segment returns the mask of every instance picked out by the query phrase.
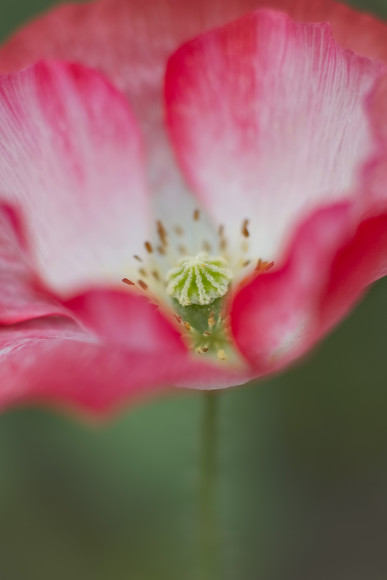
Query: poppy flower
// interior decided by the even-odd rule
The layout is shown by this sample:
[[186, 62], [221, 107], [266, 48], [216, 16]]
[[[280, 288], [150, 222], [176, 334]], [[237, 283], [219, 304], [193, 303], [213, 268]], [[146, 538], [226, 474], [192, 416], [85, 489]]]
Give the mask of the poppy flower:
[[306, 352], [351, 310], [369, 284], [387, 272], [387, 120], [385, 90], [386, 26], [372, 17], [327, 0], [215, 0], [143, 2], [139, 0], [103, 0], [86, 4], [65, 4], [23, 27], [0, 50], [0, 325], [0, 406], [39, 400], [102, 412], [169, 386], [209, 389], [232, 386], [280, 370]]

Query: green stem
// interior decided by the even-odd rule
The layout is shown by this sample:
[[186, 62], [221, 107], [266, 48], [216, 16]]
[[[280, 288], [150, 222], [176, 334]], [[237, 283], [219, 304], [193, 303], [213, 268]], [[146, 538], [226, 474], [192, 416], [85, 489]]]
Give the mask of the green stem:
[[217, 469], [216, 420], [217, 400], [218, 394], [214, 391], [205, 391], [203, 395], [204, 403], [204, 408], [202, 429], [200, 483], [200, 531], [201, 571], [201, 580], [216, 580], [218, 577], [218, 544], [215, 502], [216, 504], [216, 475]]

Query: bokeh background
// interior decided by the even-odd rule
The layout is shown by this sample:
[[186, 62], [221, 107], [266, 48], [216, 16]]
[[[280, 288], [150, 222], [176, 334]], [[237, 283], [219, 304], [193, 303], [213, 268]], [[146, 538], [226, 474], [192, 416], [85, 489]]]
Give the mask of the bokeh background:
[[[219, 424], [219, 488], [218, 501], [222, 555], [222, 580], [386, 580], [387, 569], [387, 280], [378, 282], [353, 314], [307, 359], [283, 375], [221, 394]], [[154, 580], [195, 580], [197, 567], [196, 508], [197, 469], [203, 401], [200, 393], [185, 392], [136, 407], [104, 425], [87, 424], [49, 410], [33, 408], [13, 410], [0, 415], [0, 580]], [[35, 14], [56, 3], [48, 0], [0, 0], [0, 38]], [[387, 0], [361, 0], [351, 3], [387, 18]]]

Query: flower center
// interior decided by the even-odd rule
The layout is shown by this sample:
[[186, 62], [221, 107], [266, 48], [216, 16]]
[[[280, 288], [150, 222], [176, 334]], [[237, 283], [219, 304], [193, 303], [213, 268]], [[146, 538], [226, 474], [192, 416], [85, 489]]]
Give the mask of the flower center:
[[233, 278], [233, 274], [226, 261], [221, 256], [209, 256], [204, 253], [200, 253], [193, 257], [184, 257], [179, 260], [177, 266], [167, 272], [166, 280], [168, 284], [166, 290], [169, 295], [178, 301], [181, 306], [200, 305], [200, 306], [209, 305], [217, 299], [223, 297], [228, 291], [230, 282]]
[[223, 313], [223, 300], [229, 289], [234, 274], [229, 267], [227, 262], [222, 256], [210, 256], [202, 251], [194, 256], [187, 256], [180, 258], [176, 266], [168, 271], [166, 275], [167, 286], [166, 291], [172, 298], [175, 310], [179, 315], [189, 336], [194, 350], [199, 353], [209, 352], [216, 354], [221, 359], [226, 357], [226, 351], [229, 344], [228, 328]]
[[185, 229], [179, 224], [166, 228], [160, 220], [156, 222], [156, 234], [155, 240], [143, 242], [147, 255], [145, 259], [135, 255], [138, 266], [135, 281], [123, 277], [123, 282], [148, 295], [155, 303], [160, 298], [171, 305], [182, 332], [192, 350], [198, 354], [208, 353], [221, 360], [238, 361], [239, 357], [234, 347], [231, 335], [227, 299], [232, 284], [252, 272], [262, 273], [271, 268], [273, 263], [260, 260], [254, 261], [249, 256], [249, 220], [243, 220], [240, 230], [240, 241], [232, 243], [232, 252], [224, 228], [221, 224], [215, 236], [209, 241], [205, 233], [206, 228], [201, 226], [201, 215], [197, 208], [192, 215], [193, 221], [190, 228], [192, 236], [187, 238]]

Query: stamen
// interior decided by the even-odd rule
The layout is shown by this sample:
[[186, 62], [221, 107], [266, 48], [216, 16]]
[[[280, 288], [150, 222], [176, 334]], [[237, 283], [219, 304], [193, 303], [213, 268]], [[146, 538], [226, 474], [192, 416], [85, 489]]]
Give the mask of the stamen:
[[178, 248], [178, 252], [182, 255], [187, 255], [188, 251], [187, 253], [187, 248], [183, 245], [179, 245]]
[[272, 261], [270, 262], [264, 261], [261, 259], [260, 258], [257, 262], [255, 269], [255, 271], [263, 271], [261, 272], [267, 271], [273, 267], [274, 266], [274, 262]]
[[127, 278], [123, 278], [122, 281], [124, 283], [131, 286], [135, 286], [135, 283], [130, 280]]
[[167, 232], [164, 226], [160, 220], [159, 219], [156, 223], [157, 229], [157, 233], [160, 240], [162, 246], [167, 246], [168, 242], [167, 236]]
[[248, 229], [249, 221], [248, 219], [245, 219], [242, 224], [242, 235], [246, 238], [248, 238], [250, 234]]
[[225, 351], [223, 349], [219, 349], [217, 352], [217, 355], [220, 360], [226, 360], [227, 358]]
[[226, 239], [222, 239], [221, 238], [219, 247], [221, 251], [225, 251], [227, 248], [227, 241]]
[[244, 239], [241, 245], [241, 249], [242, 253], [247, 253], [249, 248], [248, 242], [245, 238], [245, 241]]
[[174, 232], [175, 230], [176, 235], [181, 236], [179, 237], [183, 236], [184, 232], [183, 228], [180, 226], [178, 225], [174, 227]]
[[[124, 277], [121, 281], [130, 286], [136, 286], [137, 291], [152, 291], [146, 296], [157, 305], [157, 293], [168, 294], [171, 298], [170, 302], [174, 310], [174, 317], [192, 350], [201, 355], [207, 353], [221, 361], [227, 360], [228, 356], [234, 356], [227, 302], [224, 298], [229, 291], [235, 273], [239, 274], [250, 265], [258, 274], [268, 271], [275, 263], [261, 260], [252, 262], [250, 255], [250, 242], [249, 219], [244, 219], [240, 227], [240, 236], [235, 248], [231, 246], [227, 238], [225, 225], [220, 224], [214, 240], [203, 233], [200, 224], [194, 227], [195, 247], [202, 249], [196, 256], [189, 255], [185, 238], [186, 232], [183, 225], [176, 223], [168, 230], [161, 220], [156, 221], [156, 242], [144, 241], [146, 253], [143, 260], [138, 254], [134, 255], [134, 259], [141, 263], [137, 268], [139, 278], [136, 282]], [[176, 266], [164, 273], [165, 263], [157, 256], [166, 256], [168, 263]], [[192, 220], [197, 223], [201, 218], [200, 209], [195, 209], [192, 213]], [[214, 246], [218, 255], [212, 255]]]

